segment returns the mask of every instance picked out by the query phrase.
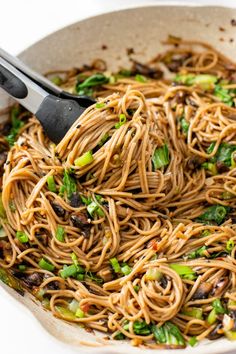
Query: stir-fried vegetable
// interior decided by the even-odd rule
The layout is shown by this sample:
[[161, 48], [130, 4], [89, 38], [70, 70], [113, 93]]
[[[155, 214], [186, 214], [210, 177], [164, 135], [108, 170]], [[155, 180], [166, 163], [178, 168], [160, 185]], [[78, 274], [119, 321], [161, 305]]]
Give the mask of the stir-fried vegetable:
[[113, 257], [115, 258], [112, 258], [109, 260], [112, 267], [115, 273], [119, 273], [121, 272], [121, 268], [119, 263], [117, 259], [118, 258]]
[[198, 342], [198, 341], [195, 336], [194, 336], [190, 338], [188, 342], [191, 347], [194, 347]]
[[187, 74], [177, 74], [174, 79], [175, 82], [189, 86], [196, 85], [200, 87], [200, 88], [204, 90], [208, 90], [212, 88], [215, 83], [216, 83], [218, 79], [216, 76], [208, 74], [199, 74], [197, 75], [189, 73]]
[[13, 146], [15, 142], [17, 136], [20, 130], [24, 125], [24, 122], [19, 119], [18, 118], [20, 114], [21, 110], [20, 107], [13, 107], [11, 110], [10, 114], [11, 118], [12, 127], [8, 136], [6, 136], [6, 140], [7, 140], [10, 146]]
[[16, 234], [16, 238], [22, 243], [27, 243], [29, 240], [28, 235], [22, 231], [17, 231]]
[[10, 287], [15, 290], [20, 294], [23, 295], [24, 293], [23, 289], [19, 281], [12, 276], [10, 272], [6, 269], [0, 267], [0, 281], [1, 281]]
[[45, 270], [53, 272], [55, 268], [53, 264], [52, 264], [47, 260], [45, 258], [41, 258], [38, 264], [40, 268]]
[[151, 330], [154, 336], [157, 343], [165, 344], [170, 345], [178, 345], [185, 346], [185, 341], [178, 327], [170, 322], [166, 322], [165, 324], [159, 327], [155, 325], [151, 325]]
[[140, 74], [136, 74], [135, 79], [137, 81], [141, 83], [146, 83], [148, 80], [145, 76]]
[[199, 248], [192, 252], [188, 254], [188, 259], [194, 259], [200, 257], [204, 257], [205, 255], [205, 251], [207, 250], [207, 246], [203, 246]]
[[82, 83], [78, 81], [78, 82], [76, 85], [76, 92], [80, 95], [91, 95], [92, 93], [91, 88], [96, 86], [100, 86], [109, 82], [109, 78], [107, 77], [102, 73], [99, 73], [92, 75], [84, 80]]
[[99, 108], [104, 108], [105, 107], [105, 103], [103, 102], [98, 102], [97, 104], [96, 102], [96, 106], [95, 104], [96, 108], [101, 109]]
[[64, 190], [66, 193], [68, 198], [70, 198], [74, 192], [75, 193], [77, 190], [77, 184], [75, 178], [72, 176], [70, 171], [69, 170], [65, 170], [64, 172], [63, 181]]
[[149, 335], [151, 333], [151, 329], [149, 325], [144, 321], [134, 321], [133, 328], [135, 334], [140, 335]]
[[174, 270], [175, 272], [181, 276], [181, 278], [192, 280], [196, 279], [196, 274], [192, 268], [188, 266], [179, 264], [169, 264], [170, 268]]
[[103, 210], [102, 210], [97, 202], [94, 201], [92, 202], [87, 206], [87, 210], [89, 214], [90, 214], [93, 218], [95, 213], [96, 214], [101, 217], [105, 216], [104, 215], [104, 214]]
[[126, 118], [125, 114], [120, 114], [119, 117], [119, 122], [115, 124], [115, 128], [118, 129], [119, 128], [126, 123]]
[[69, 277], [72, 277], [76, 275], [78, 271], [77, 266], [75, 264], [69, 265], [71, 266], [64, 265], [62, 270], [60, 272], [60, 276], [65, 279]]
[[57, 191], [56, 182], [55, 184], [54, 176], [49, 176], [47, 179], [47, 183], [49, 191], [56, 193]]
[[180, 123], [181, 129], [184, 134], [185, 135], [187, 135], [188, 134], [189, 126], [190, 125], [189, 122], [187, 122], [185, 118], [181, 118], [180, 121]]
[[234, 104], [234, 100], [236, 92], [235, 89], [227, 89], [222, 86], [218, 84], [219, 85], [215, 85], [214, 94], [217, 97], [224, 103], [230, 106], [233, 106]]
[[[215, 155], [206, 162], [202, 163], [202, 167], [210, 171], [214, 176], [218, 173], [224, 172], [228, 170], [230, 167], [234, 167], [235, 163], [234, 158], [234, 154], [236, 150], [236, 146], [226, 143], [221, 143], [219, 146], [217, 151]], [[215, 142], [214, 142], [212, 143], [211, 143], [207, 150], [207, 153], [211, 154], [215, 146]]]
[[221, 314], [225, 314], [226, 312], [226, 311], [221, 302], [220, 299], [215, 299], [212, 303], [212, 307], [213, 307], [207, 318], [207, 321], [210, 325], [216, 322], [217, 318], [217, 315]]
[[193, 317], [197, 319], [201, 319], [202, 321], [203, 317], [203, 309], [201, 308], [194, 307], [190, 308], [187, 308], [183, 310], [183, 314], [187, 316]]
[[76, 318], [75, 314], [67, 308], [66, 308], [62, 306], [56, 305], [58, 306], [55, 306], [56, 311], [65, 319], [70, 320], [75, 320]]
[[56, 230], [56, 235], [55, 235], [58, 241], [59, 240], [60, 242], [64, 242], [65, 240], [65, 229], [61, 226], [59, 225]]
[[218, 205], [214, 205], [210, 207], [204, 212], [204, 213], [197, 218], [197, 222], [198, 221], [205, 223], [209, 223], [214, 222], [218, 225], [222, 224], [227, 216], [227, 215], [230, 210], [230, 208], [226, 206]]
[[98, 144], [98, 146], [99, 148], [103, 146], [109, 139], [110, 137], [108, 133], [105, 133], [107, 134], [103, 134], [105, 135], [103, 136]]
[[169, 152], [168, 147], [166, 144], [161, 147], [156, 149], [153, 156], [152, 157], [152, 161], [154, 166], [154, 170], [160, 169], [160, 168], [165, 166], [169, 164]]
[[146, 273], [146, 279], [149, 280], [160, 280], [162, 277], [162, 273], [157, 269], [159, 268], [149, 268]]
[[231, 239], [227, 241], [226, 246], [226, 251], [230, 253], [233, 249], [235, 245], [234, 240]]
[[93, 151], [88, 151], [86, 152], [81, 156], [76, 159], [75, 160], [74, 162], [75, 166], [79, 167], [83, 167], [87, 165], [92, 163], [94, 159], [92, 152]]

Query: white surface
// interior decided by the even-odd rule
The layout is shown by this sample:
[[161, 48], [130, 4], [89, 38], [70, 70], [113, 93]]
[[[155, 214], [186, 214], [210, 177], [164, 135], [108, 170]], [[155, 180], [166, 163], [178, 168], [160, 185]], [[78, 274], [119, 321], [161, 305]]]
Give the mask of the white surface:
[[[68, 24], [93, 15], [136, 5], [147, 4], [151, 3], [151, 1], [140, 0], [65, 0], [41, 0], [37, 1], [29, 0], [1, 0], [0, 41], [0, 46], [14, 55], [48, 34]], [[3, 295], [3, 291], [0, 290], [0, 306], [1, 310], [0, 331], [0, 353], [5, 354], [72, 354], [77, 353], [47, 334], [46, 331], [40, 330], [38, 325], [32, 315], [22, 307], [15, 306], [14, 301]], [[236, 0], [194, 0], [198, 4], [204, 4], [236, 7]], [[170, 1], [176, 5], [180, 1]], [[187, 1], [182, 0], [181, 3], [189, 3]], [[163, 4], [168, 1], [162, 1]], [[154, 3], [160, 1], [152, 1]], [[84, 353], [80, 350], [80, 354]]]

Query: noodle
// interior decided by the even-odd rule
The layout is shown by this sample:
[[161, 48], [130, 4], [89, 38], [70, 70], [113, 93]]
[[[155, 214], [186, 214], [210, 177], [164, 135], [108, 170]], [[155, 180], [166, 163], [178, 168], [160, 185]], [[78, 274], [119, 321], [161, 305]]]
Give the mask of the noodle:
[[[235, 217], [236, 179], [236, 109], [236, 84], [232, 76], [236, 69], [234, 64], [207, 44], [175, 40], [178, 45], [159, 55], [146, 66], [139, 64], [139, 70], [150, 70], [144, 76], [133, 68], [130, 74], [103, 74], [105, 81], [93, 89], [92, 93], [99, 102], [88, 108], [74, 124], [57, 147], [49, 141], [35, 117], [29, 117], [24, 111], [18, 118], [27, 122], [21, 129], [19, 138], [9, 151], [4, 169], [2, 188], [2, 202], [7, 217], [0, 220], [7, 236], [0, 243], [0, 266], [9, 269], [56, 317], [83, 325], [88, 328], [110, 333], [114, 339], [130, 339], [133, 345], [144, 345], [151, 348], [184, 348], [188, 340], [193, 343], [204, 338], [215, 339], [223, 335], [235, 339], [236, 277], [235, 245], [236, 239]], [[57, 73], [63, 75], [62, 86], [70, 91], [83, 87], [86, 78], [107, 69], [103, 62], [101, 69], [91, 67], [78, 71]], [[153, 75], [159, 75], [164, 66], [167, 73], [157, 80]], [[5, 138], [0, 143], [6, 146]]]

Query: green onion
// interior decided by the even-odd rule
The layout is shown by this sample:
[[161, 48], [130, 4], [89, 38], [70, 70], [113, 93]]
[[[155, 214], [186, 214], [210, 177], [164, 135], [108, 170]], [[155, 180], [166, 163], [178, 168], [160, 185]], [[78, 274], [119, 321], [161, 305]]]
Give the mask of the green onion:
[[62, 306], [57, 306], [59, 305], [55, 306], [56, 311], [66, 319], [69, 320], [75, 320], [76, 318], [75, 314], [73, 312], [66, 308]]
[[81, 200], [83, 204], [88, 205], [92, 202], [91, 198], [86, 198], [85, 196], [81, 195], [80, 196]]
[[217, 317], [215, 309], [212, 309], [207, 318], [207, 322], [211, 325], [215, 323], [217, 319]]
[[15, 212], [16, 210], [16, 206], [13, 200], [12, 199], [9, 203], [9, 207], [12, 212]]
[[136, 293], [138, 293], [140, 289], [140, 286], [138, 285], [134, 285], [133, 287]]
[[225, 314], [226, 312], [225, 308], [222, 305], [220, 299], [215, 299], [212, 304], [213, 308], [214, 309], [215, 309], [216, 314]]
[[69, 303], [68, 308], [71, 312], [76, 313], [76, 312], [79, 307], [79, 302], [76, 300], [74, 299]]
[[88, 213], [92, 216], [90, 217], [94, 217], [94, 214], [96, 214], [101, 217], [105, 216], [103, 211], [100, 207], [98, 203], [94, 201], [92, 201], [87, 207], [87, 209]]
[[103, 102], [100, 102], [96, 103], [96, 108], [100, 109], [98, 108], [104, 108], [105, 107], [105, 103]]
[[18, 267], [19, 270], [23, 272], [27, 269], [26, 265], [20, 264]]
[[160, 327], [155, 326], [157, 325], [151, 325], [151, 330], [155, 338], [157, 343], [164, 343], [168, 345], [178, 345], [185, 346], [185, 341], [178, 327], [170, 322], [169, 321]]
[[119, 122], [115, 124], [115, 128], [118, 129], [123, 125], [126, 123], [126, 118], [125, 114], [120, 114], [119, 117]]
[[166, 337], [165, 335], [164, 326], [157, 327], [156, 325], [151, 325], [151, 329], [157, 343], [166, 343]]
[[207, 249], [207, 247], [205, 246], [203, 246], [194, 251], [188, 254], [188, 259], [194, 259], [199, 257], [203, 257], [205, 256], [205, 252]]
[[168, 147], [166, 144], [161, 147], [156, 149], [152, 158], [152, 161], [154, 166], [154, 170], [160, 169], [160, 168], [165, 166], [169, 164], [169, 152]]
[[104, 280], [96, 275], [96, 274], [90, 271], [89, 271], [87, 272], [86, 273], [86, 280], [88, 279], [90, 281], [98, 283], [96, 284], [100, 284], [104, 283]]
[[138, 74], [135, 76], [135, 80], [141, 83], [146, 83], [148, 80], [146, 77], [140, 74]]
[[226, 246], [226, 251], [230, 253], [233, 249], [235, 245], [234, 242], [235, 241], [231, 239], [227, 241]]
[[69, 170], [65, 170], [64, 172], [63, 181], [63, 189], [66, 193], [68, 198], [70, 198], [72, 194], [76, 192], [77, 190], [77, 184], [75, 179], [71, 176], [71, 172]]
[[80, 281], [83, 281], [85, 277], [85, 274], [79, 273], [76, 275], [76, 279]]
[[230, 106], [233, 106], [234, 103], [235, 91], [234, 89], [227, 89], [223, 87], [220, 85], [215, 85], [214, 94], [217, 97], [224, 103]]
[[86, 152], [81, 156], [74, 161], [75, 166], [79, 167], [83, 167], [93, 162], [94, 158], [93, 157], [92, 151], [88, 151]]
[[196, 279], [196, 275], [192, 268], [191, 268], [188, 266], [177, 264], [169, 264], [170, 268], [174, 270], [175, 272], [181, 276], [181, 278], [192, 280]]
[[78, 82], [76, 85], [76, 89], [77, 93], [80, 93], [78, 92], [82, 90], [81, 89], [94, 87], [95, 86], [99, 86], [105, 84], [109, 82], [109, 78], [105, 76], [105, 75], [101, 73], [96, 73], [98, 74], [91, 75], [91, 76], [87, 78], [81, 83]]
[[49, 191], [56, 193], [57, 190], [56, 185], [54, 178], [54, 176], [49, 176], [47, 179], [47, 183]]
[[120, 331], [117, 331], [114, 336], [113, 338], [116, 340], [124, 340], [126, 338], [124, 334]]
[[98, 144], [98, 147], [101, 147], [109, 140], [110, 136], [108, 134], [107, 132], [106, 135], [105, 133]]
[[43, 258], [42, 257], [38, 264], [41, 269], [47, 270], [52, 272], [55, 268], [53, 264], [52, 264], [48, 261]]
[[189, 126], [190, 125], [189, 122], [186, 121], [185, 118], [181, 118], [180, 120], [180, 124], [182, 132], [186, 135], [188, 134]]
[[174, 77], [174, 81], [188, 86], [195, 85], [200, 86], [200, 88], [204, 90], [208, 90], [216, 83], [217, 79], [217, 77], [213, 75], [205, 74], [197, 74], [199, 75], [191, 74], [177, 74], [175, 78]]
[[162, 273], [157, 269], [159, 268], [149, 268], [146, 273], [146, 276], [145, 276], [147, 280], [157, 280], [157, 281], [161, 279], [162, 277]]
[[74, 265], [78, 266], [78, 259], [77, 255], [73, 252], [71, 255], [71, 259], [72, 259]]
[[85, 313], [79, 308], [78, 308], [75, 314], [76, 317], [80, 318], [84, 318], [85, 317]]
[[109, 260], [112, 267], [115, 273], [119, 273], [121, 272], [121, 268], [119, 263], [117, 259], [118, 258], [113, 257], [115, 258], [113, 258]]
[[194, 317], [194, 318], [202, 320], [203, 318], [203, 312], [202, 308], [193, 307], [191, 308], [187, 308], [183, 310], [183, 314], [187, 316]]
[[195, 336], [191, 337], [190, 337], [188, 342], [191, 347], [194, 347], [198, 342], [198, 341]]
[[151, 329], [149, 325], [144, 321], [134, 321], [133, 326], [133, 330], [135, 334], [140, 335], [149, 335], [151, 333]]
[[28, 235], [22, 231], [17, 231], [16, 234], [16, 238], [22, 243], [27, 243], [29, 240]]
[[59, 271], [61, 277], [65, 279], [69, 277], [71, 277], [75, 276], [78, 271], [78, 269], [76, 265], [74, 264], [70, 265], [71, 266], [64, 265], [62, 270], [60, 270], [60, 273]]
[[61, 226], [59, 225], [56, 230], [56, 236], [57, 240], [61, 241], [59, 242], [64, 242], [65, 240], [65, 229]]
[[218, 205], [212, 205], [211, 207], [207, 208], [205, 212], [196, 219], [196, 220], [204, 223], [212, 222], [216, 222], [217, 224], [218, 225], [222, 224], [227, 216], [227, 214], [230, 210], [230, 208], [226, 206]]
[[131, 273], [132, 269], [128, 264], [123, 264], [121, 267], [121, 272], [125, 275], [127, 275]]
[[9, 134], [6, 138], [6, 139], [10, 146], [13, 146], [20, 129], [24, 126], [24, 122], [17, 118], [20, 115], [21, 109], [20, 107], [12, 107], [10, 115], [11, 115], [11, 119], [12, 127]]
[[216, 165], [215, 163], [207, 162], [203, 162], [201, 166], [205, 169], [211, 172], [214, 177], [215, 174], [216, 176], [218, 172], [217, 169]]

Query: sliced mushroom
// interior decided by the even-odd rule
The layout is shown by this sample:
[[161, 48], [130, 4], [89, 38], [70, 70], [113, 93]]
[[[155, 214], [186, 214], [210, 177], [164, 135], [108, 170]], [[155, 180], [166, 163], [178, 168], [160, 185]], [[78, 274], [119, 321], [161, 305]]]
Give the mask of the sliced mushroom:
[[70, 198], [70, 206], [71, 206], [75, 208], [82, 206], [83, 204], [80, 197], [79, 193], [76, 193], [76, 192], [72, 194]]
[[44, 274], [35, 272], [30, 274], [29, 274], [17, 272], [16, 274], [15, 272], [15, 276], [22, 280], [27, 287], [31, 289], [36, 286], [38, 286], [42, 283], [43, 279], [43, 275]]
[[192, 300], [202, 299], [206, 299], [211, 291], [213, 286], [211, 283], [207, 282], [202, 282], [204, 283], [201, 283], [195, 292], [192, 298]]
[[219, 338], [223, 335], [222, 324], [223, 323], [219, 323], [213, 330], [214, 331], [211, 331], [207, 337], [210, 340], [214, 340]]
[[92, 226], [90, 222], [88, 221], [87, 216], [85, 213], [79, 212], [80, 213], [75, 213], [71, 214], [70, 219], [74, 227], [79, 228], [82, 233], [84, 236], [85, 237], [89, 237], [90, 233], [90, 230]]
[[159, 79], [162, 78], [163, 74], [163, 73], [161, 70], [154, 68], [148, 66], [134, 60], [133, 59], [133, 63], [132, 72], [135, 74], [139, 74], [147, 76], [155, 79]]
[[187, 160], [186, 164], [188, 169], [193, 170], [194, 170], [200, 167], [201, 165], [204, 161], [204, 159], [199, 156], [194, 155], [192, 156]]
[[219, 296], [224, 292], [225, 292], [226, 289], [229, 282], [229, 281], [228, 277], [223, 277], [218, 279], [217, 279], [214, 284], [213, 287], [211, 294], [213, 296]]
[[62, 217], [66, 216], [65, 215], [65, 211], [61, 205], [54, 202], [52, 202], [51, 205], [53, 209], [57, 216]]

